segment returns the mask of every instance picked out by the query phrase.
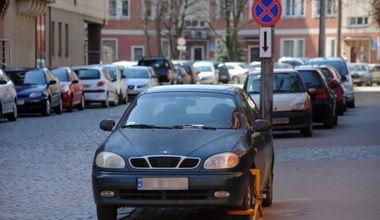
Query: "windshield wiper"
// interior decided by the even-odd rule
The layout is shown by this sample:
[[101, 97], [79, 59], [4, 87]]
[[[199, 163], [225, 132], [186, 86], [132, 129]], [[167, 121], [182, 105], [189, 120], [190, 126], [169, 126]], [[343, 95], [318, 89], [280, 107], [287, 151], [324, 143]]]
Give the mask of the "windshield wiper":
[[173, 128], [176, 129], [199, 129], [212, 130], [216, 130], [216, 127], [209, 126], [205, 126], [200, 124], [186, 124], [184, 125], [174, 125]]
[[137, 128], [148, 129], [152, 128], [159, 129], [173, 129], [173, 127], [171, 126], [160, 126], [145, 124], [131, 124], [123, 126], [123, 128]]

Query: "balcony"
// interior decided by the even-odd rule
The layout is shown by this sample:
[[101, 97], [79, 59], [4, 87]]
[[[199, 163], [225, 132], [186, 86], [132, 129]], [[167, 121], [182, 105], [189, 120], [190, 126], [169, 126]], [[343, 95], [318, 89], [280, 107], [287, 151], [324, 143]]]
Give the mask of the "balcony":
[[16, 0], [17, 13], [21, 15], [36, 17], [41, 15], [44, 14], [47, 8], [47, 6], [49, 3], [53, 3], [56, 1], [54, 0]]

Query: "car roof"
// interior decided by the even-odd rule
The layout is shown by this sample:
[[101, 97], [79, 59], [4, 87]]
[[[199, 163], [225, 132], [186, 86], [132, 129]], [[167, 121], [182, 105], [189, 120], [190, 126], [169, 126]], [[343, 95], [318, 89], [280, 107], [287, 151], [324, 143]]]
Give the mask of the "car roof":
[[[284, 69], [278, 68], [280, 69], [273, 69], [273, 73], [298, 73], [295, 69], [291, 69], [283, 68]], [[250, 74], [259, 74], [262, 72], [258, 70], [254, 70], [256, 71], [250, 71], [249, 75]]]
[[153, 87], [148, 89], [143, 93], [150, 93], [171, 92], [211, 92], [229, 94], [233, 94], [237, 91], [242, 89], [240, 88], [235, 86], [225, 85], [194, 85], [188, 84], [190, 85], [164, 85]]
[[336, 61], [343, 61], [345, 60], [341, 57], [316, 57], [314, 58], [310, 58], [306, 61], [309, 65], [310, 64], [313, 62], [321, 62]]

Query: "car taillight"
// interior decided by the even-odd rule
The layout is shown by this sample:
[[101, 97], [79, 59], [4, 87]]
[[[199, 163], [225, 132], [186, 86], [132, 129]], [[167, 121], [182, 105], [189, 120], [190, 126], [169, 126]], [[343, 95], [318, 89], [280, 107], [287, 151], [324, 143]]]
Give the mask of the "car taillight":
[[169, 69], [168, 69], [167, 74], [167, 78], [169, 81], [172, 77], [172, 71]]
[[308, 97], [306, 98], [303, 110], [307, 110], [311, 108], [311, 100], [310, 96], [306, 96]]
[[97, 84], [98, 87], [104, 86], [106, 84], [105, 81], [99, 81]]
[[327, 99], [327, 95], [324, 89], [318, 88], [316, 90], [316, 98], [319, 99]]

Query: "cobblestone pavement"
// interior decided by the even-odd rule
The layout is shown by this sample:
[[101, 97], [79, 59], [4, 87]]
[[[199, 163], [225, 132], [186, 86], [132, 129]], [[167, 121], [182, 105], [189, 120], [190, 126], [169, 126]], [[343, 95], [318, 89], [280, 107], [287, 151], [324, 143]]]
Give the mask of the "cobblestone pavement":
[[[96, 219], [96, 213], [92, 195], [91, 178], [92, 161], [96, 147], [110, 134], [99, 129], [99, 122], [105, 118], [119, 119], [127, 105], [123, 105], [106, 109], [94, 107], [87, 108], [83, 111], [65, 112], [61, 115], [53, 115], [46, 117], [35, 115], [28, 115], [20, 117], [16, 122], [8, 122], [0, 119], [0, 187], [1, 191], [0, 202], [0, 220], [75, 220]], [[351, 145], [350, 143], [319, 146], [306, 145], [295, 148], [289, 147], [276, 149], [276, 163], [282, 163], [298, 161], [337, 160], [380, 160], [380, 141], [376, 145]], [[275, 141], [275, 146], [287, 141], [281, 139]], [[317, 132], [327, 132], [325, 129]]]

